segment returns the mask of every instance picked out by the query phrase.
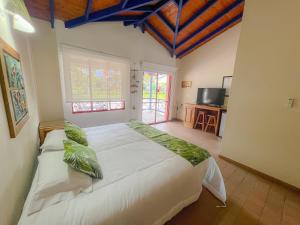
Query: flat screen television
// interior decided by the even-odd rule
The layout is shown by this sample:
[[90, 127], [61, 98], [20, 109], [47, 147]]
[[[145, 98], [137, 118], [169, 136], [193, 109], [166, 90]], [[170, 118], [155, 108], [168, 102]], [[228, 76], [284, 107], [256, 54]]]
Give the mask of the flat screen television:
[[224, 88], [198, 88], [197, 100], [197, 104], [201, 105], [223, 106], [224, 102], [226, 89]]

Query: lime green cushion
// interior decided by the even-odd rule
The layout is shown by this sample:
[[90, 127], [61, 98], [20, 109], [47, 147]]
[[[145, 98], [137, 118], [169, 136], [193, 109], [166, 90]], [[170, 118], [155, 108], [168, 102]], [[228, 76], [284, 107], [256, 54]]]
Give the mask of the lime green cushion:
[[65, 132], [67, 137], [72, 140], [78, 143], [83, 145], [88, 146], [88, 144], [87, 140], [86, 135], [83, 129], [76, 125], [70, 122], [66, 121], [65, 120], [64, 126]]
[[74, 141], [70, 140], [64, 140], [64, 150], [65, 148], [64, 157], [64, 161], [70, 165], [74, 169], [89, 175], [90, 176], [95, 178], [102, 179], [102, 175], [100, 167], [98, 163], [95, 151], [91, 149], [88, 147], [81, 145]]

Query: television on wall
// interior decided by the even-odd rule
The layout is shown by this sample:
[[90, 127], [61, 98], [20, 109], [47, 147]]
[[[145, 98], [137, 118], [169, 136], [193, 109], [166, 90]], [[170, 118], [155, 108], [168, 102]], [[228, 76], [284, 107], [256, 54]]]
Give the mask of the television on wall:
[[198, 88], [197, 99], [197, 104], [201, 105], [205, 105], [220, 106], [224, 105], [224, 101], [226, 92], [226, 89], [224, 88]]

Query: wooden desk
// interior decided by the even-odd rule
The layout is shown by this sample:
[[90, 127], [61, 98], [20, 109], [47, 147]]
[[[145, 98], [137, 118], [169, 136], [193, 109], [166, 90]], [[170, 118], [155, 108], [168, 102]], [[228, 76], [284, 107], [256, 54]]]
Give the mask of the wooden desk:
[[211, 114], [212, 114], [216, 115], [217, 121], [217, 129], [215, 129], [215, 135], [218, 135], [218, 133], [220, 125], [220, 121], [221, 113], [222, 111], [226, 111], [226, 109], [219, 107], [205, 105], [189, 104], [185, 104], [184, 109], [185, 110], [184, 114], [184, 126], [191, 128], [193, 128], [196, 121], [197, 114], [198, 110], [203, 110], [207, 111]]
[[47, 122], [40, 122], [39, 127], [39, 133], [40, 141], [40, 145], [42, 145], [45, 139], [47, 133], [55, 129], [64, 129], [64, 121], [51, 121]]

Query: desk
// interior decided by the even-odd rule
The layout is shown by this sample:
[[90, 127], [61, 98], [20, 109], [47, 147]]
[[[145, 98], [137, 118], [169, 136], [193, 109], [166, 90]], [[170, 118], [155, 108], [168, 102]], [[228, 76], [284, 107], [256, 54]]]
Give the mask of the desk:
[[220, 122], [221, 112], [226, 110], [225, 108], [212, 106], [205, 105], [189, 104], [185, 104], [184, 107], [184, 126], [191, 128], [193, 128], [196, 121], [197, 115], [198, 110], [201, 110], [208, 111], [208, 113], [216, 116], [217, 120], [217, 129], [214, 130], [215, 135], [218, 135], [219, 128], [220, 126]]

